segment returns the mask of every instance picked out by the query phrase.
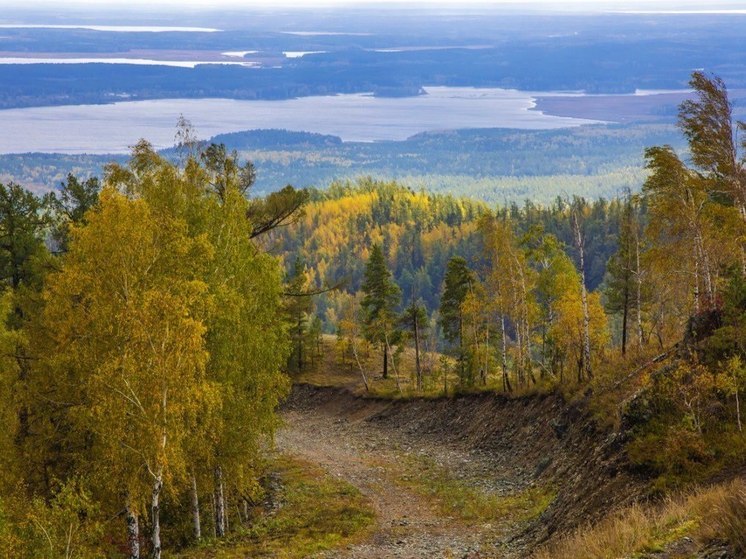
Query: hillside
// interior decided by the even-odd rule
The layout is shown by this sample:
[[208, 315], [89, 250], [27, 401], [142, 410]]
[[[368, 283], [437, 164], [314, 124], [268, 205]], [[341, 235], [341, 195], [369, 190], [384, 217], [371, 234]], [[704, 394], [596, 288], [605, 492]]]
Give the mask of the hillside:
[[[547, 204], [562, 196], [580, 195], [590, 199], [618, 197], [626, 188], [637, 192], [644, 180], [642, 150], [645, 145], [669, 144], [683, 146], [672, 123], [634, 123], [623, 125], [598, 125], [545, 131], [498, 129], [456, 130], [418, 134], [404, 141], [344, 142], [335, 136], [278, 130], [257, 130], [218, 135], [208, 140], [237, 150], [241, 157], [252, 161], [257, 169], [256, 195], [265, 195], [289, 184], [299, 187], [325, 188], [328, 184], [370, 176], [385, 182], [394, 180], [413, 189], [478, 199], [491, 204], [522, 203], [526, 200]], [[69, 172], [81, 177], [100, 174], [111, 159], [123, 162], [126, 158], [120, 155], [84, 155], [44, 153], [0, 154], [1, 179], [15, 181], [41, 192], [57, 188]], [[165, 149], [162, 154], [175, 159], [175, 149]]]

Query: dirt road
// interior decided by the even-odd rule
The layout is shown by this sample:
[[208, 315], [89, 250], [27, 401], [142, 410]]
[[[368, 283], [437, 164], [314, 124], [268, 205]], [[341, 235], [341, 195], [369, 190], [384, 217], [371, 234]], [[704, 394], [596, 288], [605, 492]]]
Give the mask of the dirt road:
[[413, 459], [425, 459], [444, 470], [457, 471], [460, 478], [483, 491], [509, 491], [513, 487], [489, 479], [490, 465], [486, 459], [451, 446], [437, 444], [408, 436], [405, 431], [381, 426], [365, 419], [372, 410], [364, 410], [352, 415], [332, 409], [301, 406], [291, 407], [283, 412], [286, 425], [277, 435], [277, 444], [280, 451], [317, 464], [332, 475], [341, 478], [358, 488], [370, 501], [377, 515], [377, 526], [372, 537], [362, 543], [340, 550], [325, 553], [320, 557], [369, 559], [380, 558], [465, 558], [510, 557], [510, 548], [497, 549], [496, 535], [499, 531], [505, 536], [505, 527], [497, 527], [490, 524], [470, 523], [448, 515], [437, 500], [418, 489], [416, 480], [409, 483], [404, 463]]

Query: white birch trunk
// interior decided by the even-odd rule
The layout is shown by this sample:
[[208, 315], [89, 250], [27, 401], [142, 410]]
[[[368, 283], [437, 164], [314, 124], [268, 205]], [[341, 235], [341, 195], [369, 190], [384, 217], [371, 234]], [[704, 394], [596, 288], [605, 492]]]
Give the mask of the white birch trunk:
[[586, 378], [590, 379], [593, 377], [591, 365], [591, 359], [590, 338], [589, 325], [590, 321], [587, 296], [587, 292], [585, 284], [584, 245], [584, 241], [582, 237], [579, 224], [577, 219], [577, 215], [573, 214], [573, 224], [575, 231], [575, 241], [579, 252], [580, 274], [581, 300], [583, 315], [583, 372]]
[[503, 389], [509, 392], [512, 390], [509, 379], [507, 363], [507, 339], [505, 319], [504, 314], [501, 314], [501, 334], [502, 338], [501, 359], [501, 364], [503, 379]]
[[223, 480], [222, 467], [217, 465], [214, 472], [215, 482], [215, 488], [214, 492], [215, 496], [215, 529], [216, 537], [220, 538], [225, 536], [226, 531], [225, 516], [225, 506]]
[[127, 559], [140, 559], [139, 523], [139, 519], [137, 514], [133, 509], [130, 503], [127, 501], [125, 516], [127, 531], [127, 548], [128, 552]]
[[151, 533], [152, 551], [151, 553], [152, 559], [161, 559], [161, 554], [162, 548], [160, 534], [160, 494], [163, 486], [162, 473], [159, 472], [153, 485], [151, 499]]
[[201, 524], [198, 492], [196, 476], [192, 474], [191, 501], [192, 524], [193, 530], [193, 534], [195, 541], [201, 541]]
[[636, 260], [636, 272], [635, 276], [636, 284], [636, 315], [637, 329], [638, 347], [642, 348], [644, 336], [642, 322], [642, 311], [641, 307], [642, 303], [642, 297], [641, 293], [642, 289], [642, 283], [640, 259], [640, 247], [639, 238], [636, 230], [635, 238]]

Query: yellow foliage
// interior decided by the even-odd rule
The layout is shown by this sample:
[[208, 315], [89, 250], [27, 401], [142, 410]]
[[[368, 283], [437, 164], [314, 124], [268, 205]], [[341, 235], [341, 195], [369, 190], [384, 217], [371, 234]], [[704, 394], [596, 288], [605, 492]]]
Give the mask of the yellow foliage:
[[163, 475], [167, 479], [182, 475], [185, 463], [184, 444], [207, 387], [203, 376], [207, 357], [205, 349], [205, 328], [199, 317], [206, 305], [207, 285], [194, 275], [200, 270], [197, 262], [208, 259], [203, 243], [188, 236], [185, 222], [154, 215], [144, 200], [132, 200], [108, 188], [102, 193], [99, 209], [88, 216], [87, 226], [72, 229], [70, 249], [61, 271], [49, 276], [44, 321], [57, 349], [52, 361], [55, 375], [72, 375], [83, 406], [73, 412], [75, 428], [94, 435], [91, 474], [100, 488], [107, 487], [111, 493], [145, 497], [155, 476]]

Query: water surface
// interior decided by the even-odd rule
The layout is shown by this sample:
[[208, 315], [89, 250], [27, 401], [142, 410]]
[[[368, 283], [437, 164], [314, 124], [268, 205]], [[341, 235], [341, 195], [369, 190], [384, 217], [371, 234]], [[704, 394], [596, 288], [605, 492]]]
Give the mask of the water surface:
[[140, 138], [146, 138], [158, 148], [173, 146], [176, 121], [181, 113], [192, 122], [201, 138], [207, 138], [220, 133], [267, 128], [314, 132], [339, 136], [347, 141], [402, 140], [424, 131], [473, 128], [553, 129], [600, 122], [593, 120], [547, 115], [535, 110], [534, 94], [515, 90], [435, 87], [427, 87], [427, 95], [404, 98], [381, 98], [362, 94], [308, 97], [279, 101], [245, 101], [225, 99], [176, 99], [120, 102], [106, 105], [82, 105], [0, 110], [0, 153], [47, 152], [76, 153], [124, 153]]

